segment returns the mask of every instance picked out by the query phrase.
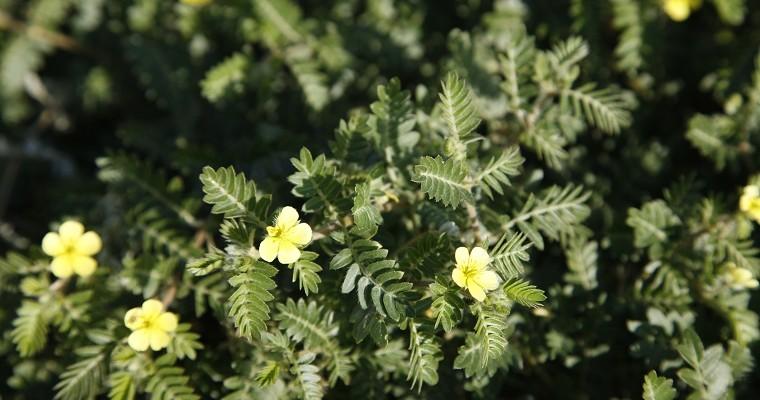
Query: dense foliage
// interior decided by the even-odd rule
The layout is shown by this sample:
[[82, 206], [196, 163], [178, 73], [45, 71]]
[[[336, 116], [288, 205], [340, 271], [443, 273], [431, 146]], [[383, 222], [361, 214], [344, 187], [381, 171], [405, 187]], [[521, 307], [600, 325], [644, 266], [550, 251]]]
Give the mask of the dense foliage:
[[112, 399], [555, 398], [751, 399], [760, 377], [753, 363], [760, 336], [757, 295], [760, 254], [760, 8], [750, 0], [393, 1], [389, 0], [0, 0], [0, 333], [0, 398]]

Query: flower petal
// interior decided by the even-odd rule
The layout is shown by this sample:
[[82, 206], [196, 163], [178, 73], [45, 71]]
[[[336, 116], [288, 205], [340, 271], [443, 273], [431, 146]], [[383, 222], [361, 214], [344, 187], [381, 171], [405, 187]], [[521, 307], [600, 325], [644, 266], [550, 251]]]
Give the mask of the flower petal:
[[262, 259], [268, 262], [272, 262], [277, 256], [278, 251], [280, 246], [280, 240], [272, 237], [266, 237], [261, 243], [259, 247], [259, 253]]
[[297, 245], [304, 245], [308, 244], [311, 240], [312, 236], [312, 229], [308, 224], [304, 223], [300, 223], [285, 232], [282, 238]]
[[760, 223], [760, 206], [756, 207], [758, 208], [753, 208], [748, 211], [748, 215], [753, 219], [759, 223]]
[[476, 283], [474, 281], [470, 281], [467, 286], [470, 293], [477, 301], [481, 302], [485, 299], [486, 295], [482, 287], [481, 287]]
[[75, 244], [78, 239], [83, 235], [84, 231], [84, 226], [80, 222], [71, 220], [67, 221], [60, 225], [59, 229], [59, 233], [62, 240], [65, 245], [71, 245]]
[[97, 233], [93, 231], [89, 231], [82, 235], [79, 239], [75, 244], [75, 250], [78, 254], [90, 256], [96, 254], [101, 250], [102, 246], [101, 238]]
[[147, 350], [150, 342], [148, 332], [148, 330], [144, 329], [138, 329], [131, 333], [128, 339], [128, 343], [131, 348], [137, 351], [143, 351]]
[[747, 185], [743, 190], [744, 195], [746, 195], [751, 198], [754, 197], [759, 197], [760, 195], [760, 188], [756, 185]]
[[734, 280], [741, 283], [746, 281], [752, 279], [752, 274], [749, 270], [742, 268], [737, 268], [732, 268], [731, 272]]
[[683, 21], [689, 17], [690, 11], [689, 2], [685, 0], [666, 0], [663, 8], [667, 15], [673, 20], [677, 22]]
[[493, 271], [488, 270], [486, 271], [482, 271], [476, 278], [476, 282], [482, 287], [486, 290], [493, 290], [497, 288], [499, 284], [499, 278], [497, 274]]
[[455, 268], [452, 272], [452, 278], [455, 283], [460, 287], [465, 287], [466, 285], [466, 278], [464, 274], [461, 269], [462, 268]]
[[51, 232], [46, 234], [43, 238], [42, 243], [42, 249], [44, 253], [50, 256], [57, 256], [65, 252], [65, 247], [59, 233]]
[[76, 274], [82, 277], [87, 277], [91, 275], [95, 270], [97, 266], [97, 261], [93, 258], [89, 256], [79, 255], [74, 255], [70, 257], [73, 259], [73, 269]]
[[148, 334], [149, 336], [150, 346], [152, 350], [157, 351], [167, 347], [171, 339], [171, 337], [165, 332], [159, 329], [150, 329]]
[[136, 307], [127, 311], [124, 318], [124, 322], [125, 326], [132, 330], [138, 329], [142, 324], [142, 308]]
[[56, 277], [61, 278], [67, 278], [71, 276], [74, 272], [74, 258], [69, 255], [62, 255], [54, 258], [51, 263], [51, 271]]
[[155, 299], [150, 299], [142, 302], [142, 309], [144, 318], [151, 319], [155, 318], [159, 316], [163, 310], [163, 304], [159, 301]]
[[278, 261], [282, 264], [291, 264], [297, 261], [300, 257], [301, 253], [299, 249], [295, 245], [290, 242], [282, 240], [280, 243], [278, 254]]
[[491, 259], [488, 254], [486, 250], [480, 247], [474, 247], [470, 254], [470, 263], [475, 266], [481, 269], [490, 263]]
[[470, 256], [470, 253], [468, 249], [464, 247], [458, 247], [455, 252], [455, 256], [456, 264], [460, 266], [464, 266], [468, 264]]
[[287, 206], [281, 210], [276, 222], [276, 226], [284, 231], [286, 231], [298, 223], [299, 215], [297, 211], [293, 207]]
[[156, 327], [166, 332], [172, 332], [176, 330], [178, 323], [178, 318], [175, 313], [167, 312], [163, 312], [156, 320]]
[[[739, 203], [741, 211], [746, 212], [750, 210], [752, 202], [756, 197], [757, 196], [752, 196], [746, 193], [746, 189], [745, 188], [745, 192], [740, 198], [740, 203]], [[43, 242], [44, 244], [44, 240], [43, 238]]]

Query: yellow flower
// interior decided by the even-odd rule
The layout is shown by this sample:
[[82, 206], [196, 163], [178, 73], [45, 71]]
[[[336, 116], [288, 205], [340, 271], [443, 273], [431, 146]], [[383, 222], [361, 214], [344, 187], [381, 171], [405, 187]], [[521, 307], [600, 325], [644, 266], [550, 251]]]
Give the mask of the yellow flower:
[[692, 11], [698, 9], [701, 5], [701, 0], [663, 0], [663, 9], [668, 16], [673, 20], [679, 22], [686, 20], [690, 15]]
[[262, 258], [268, 262], [272, 262], [276, 257], [281, 264], [289, 264], [293, 263], [299, 259], [301, 252], [298, 248], [310, 243], [312, 236], [312, 231], [310, 226], [305, 223], [299, 223], [299, 216], [297, 211], [293, 207], [286, 206], [281, 211], [275, 222], [275, 226], [270, 226], [266, 227], [268, 235], [261, 243], [259, 247], [259, 252]]
[[499, 279], [496, 273], [486, 268], [491, 260], [485, 249], [478, 247], [474, 247], [470, 253], [466, 247], [458, 247], [455, 253], [456, 267], [452, 273], [452, 277], [455, 283], [459, 286], [467, 289], [474, 298], [479, 301], [483, 301], [486, 296], [485, 292], [496, 289], [499, 284]]
[[760, 187], [753, 185], [749, 185], [744, 187], [742, 196], [740, 198], [739, 208], [748, 215], [753, 219], [760, 223]]
[[92, 274], [97, 266], [97, 262], [92, 256], [98, 253], [102, 246], [101, 240], [98, 234], [93, 231], [84, 232], [84, 226], [76, 221], [67, 221], [60, 225], [58, 232], [51, 232], [45, 235], [42, 241], [42, 250], [53, 259], [51, 263], [51, 271], [56, 277], [66, 278], [75, 273], [80, 276], [86, 277]]
[[728, 262], [725, 266], [724, 276], [733, 289], [740, 290], [746, 288], [754, 289], [760, 286], [760, 282], [756, 279], [753, 278], [752, 272], [744, 268], [737, 267], [734, 262]]
[[194, 6], [203, 6], [209, 4], [213, 0], [179, 0], [184, 4]]
[[152, 350], [157, 351], [168, 346], [171, 339], [170, 333], [176, 330], [178, 323], [178, 319], [176, 315], [170, 312], [163, 312], [163, 305], [160, 301], [153, 299], [144, 301], [141, 308], [132, 308], [125, 314], [124, 321], [125, 325], [133, 331], [128, 338], [128, 345], [137, 351], [146, 351], [149, 346]]

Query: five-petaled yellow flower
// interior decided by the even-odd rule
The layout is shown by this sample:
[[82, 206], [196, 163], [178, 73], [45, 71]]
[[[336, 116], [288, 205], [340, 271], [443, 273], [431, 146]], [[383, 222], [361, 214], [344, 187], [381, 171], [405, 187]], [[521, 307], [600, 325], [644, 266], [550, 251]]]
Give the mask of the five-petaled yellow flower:
[[131, 308], [125, 315], [124, 320], [125, 325], [133, 331], [128, 338], [128, 345], [137, 351], [146, 351], [149, 346], [152, 350], [157, 351], [167, 347], [171, 339], [170, 333], [176, 330], [178, 323], [178, 318], [174, 313], [168, 312], [163, 312], [163, 305], [160, 301], [153, 299], [144, 301], [141, 307]]
[[452, 277], [455, 283], [460, 287], [467, 288], [470, 294], [478, 301], [483, 301], [486, 296], [486, 292], [497, 288], [499, 284], [499, 279], [496, 273], [486, 268], [491, 260], [486, 250], [480, 247], [474, 247], [470, 253], [466, 247], [458, 247], [455, 253], [456, 267], [452, 273]]
[[66, 278], [75, 273], [80, 276], [86, 277], [92, 274], [97, 266], [97, 261], [92, 257], [101, 250], [102, 244], [99, 235], [92, 230], [85, 233], [83, 224], [76, 221], [67, 221], [60, 225], [58, 232], [50, 232], [43, 237], [42, 244], [42, 250], [53, 259], [50, 265], [52, 273], [59, 278]]
[[673, 20], [679, 22], [686, 20], [690, 16], [691, 12], [697, 9], [701, 6], [702, 0], [663, 0], [663, 9], [668, 16]]
[[752, 289], [757, 288], [760, 284], [757, 279], [753, 278], [752, 272], [744, 268], [739, 268], [734, 262], [728, 262], [725, 266], [725, 271], [724, 275], [730, 286], [734, 289], [739, 290], [747, 288]]
[[193, 6], [203, 6], [209, 4], [213, 0], [181, 0], [182, 3], [185, 4]]
[[741, 211], [746, 213], [753, 219], [760, 223], [760, 187], [753, 185], [749, 185], [744, 187], [742, 196], [740, 198], [740, 204], [739, 204]]
[[261, 258], [268, 262], [272, 262], [276, 257], [281, 264], [290, 264], [295, 262], [300, 258], [301, 252], [299, 248], [309, 243], [312, 237], [312, 231], [310, 226], [305, 223], [299, 223], [299, 216], [297, 211], [292, 207], [286, 206], [281, 211], [275, 222], [275, 226], [270, 226], [266, 227], [268, 235], [261, 243], [259, 247], [259, 251]]

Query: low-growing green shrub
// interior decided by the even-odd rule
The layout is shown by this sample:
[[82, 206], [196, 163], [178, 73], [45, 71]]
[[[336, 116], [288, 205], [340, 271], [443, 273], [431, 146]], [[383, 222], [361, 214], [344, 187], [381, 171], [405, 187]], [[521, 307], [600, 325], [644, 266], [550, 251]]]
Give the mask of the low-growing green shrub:
[[748, 399], [760, 381], [752, 361], [759, 333], [756, 299], [760, 261], [755, 225], [760, 222], [760, 45], [760, 8], [741, 0], [481, 1], [400, 1], [184, 0], [180, 1], [6, 0], [0, 13], [0, 95], [5, 136], [0, 142], [0, 234], [6, 255], [0, 259], [0, 398], [112, 399], [555, 398]]

